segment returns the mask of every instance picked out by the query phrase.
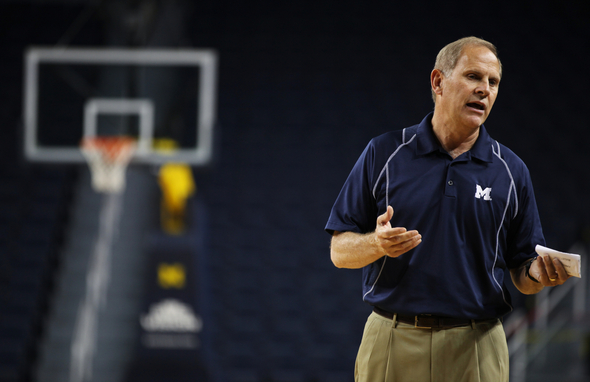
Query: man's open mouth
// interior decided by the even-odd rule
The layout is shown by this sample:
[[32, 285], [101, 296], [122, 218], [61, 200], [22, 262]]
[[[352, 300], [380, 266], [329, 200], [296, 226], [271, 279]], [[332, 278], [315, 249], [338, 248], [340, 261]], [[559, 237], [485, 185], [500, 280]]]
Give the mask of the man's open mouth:
[[482, 104], [476, 103], [468, 103], [467, 106], [473, 108], [480, 110], [484, 110], [484, 106]]

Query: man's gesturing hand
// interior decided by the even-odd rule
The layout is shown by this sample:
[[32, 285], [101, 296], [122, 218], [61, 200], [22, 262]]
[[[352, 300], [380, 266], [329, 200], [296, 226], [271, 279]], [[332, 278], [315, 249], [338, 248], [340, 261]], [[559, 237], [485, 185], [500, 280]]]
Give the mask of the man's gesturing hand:
[[375, 232], [375, 238], [377, 246], [382, 250], [384, 255], [391, 257], [397, 257], [405, 253], [414, 248], [421, 243], [422, 236], [416, 230], [408, 231], [402, 227], [398, 227], [392, 228], [390, 221], [394, 212], [392, 207], [388, 206], [386, 212], [377, 218], [377, 226]]

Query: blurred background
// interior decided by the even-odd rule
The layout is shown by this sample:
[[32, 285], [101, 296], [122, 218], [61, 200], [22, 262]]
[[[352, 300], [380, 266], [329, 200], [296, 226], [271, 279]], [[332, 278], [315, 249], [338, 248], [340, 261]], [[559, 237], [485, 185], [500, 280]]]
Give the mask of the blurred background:
[[[372, 136], [418, 123], [433, 108], [428, 79], [438, 50], [451, 41], [473, 34], [497, 45], [504, 69], [501, 91], [486, 126], [491, 135], [517, 153], [530, 168], [548, 247], [585, 254], [590, 241], [589, 154], [590, 128], [585, 107], [589, 83], [586, 69], [590, 55], [589, 1], [522, 1], [483, 3], [455, 1], [311, 1], [133, 0], [0, 0], [0, 381], [252, 381], [352, 381], [355, 356], [369, 308], [361, 300], [360, 271], [335, 269], [329, 259], [329, 236], [323, 229], [333, 202], [355, 161]], [[23, 154], [23, 102], [24, 54], [30, 45], [57, 48], [91, 47], [208, 49], [217, 53], [214, 160], [206, 166], [192, 166], [188, 178], [196, 187], [188, 196], [178, 230], [165, 224], [165, 191], [157, 165], [130, 165], [113, 243], [107, 294], [95, 318], [95, 339], [85, 349], [88, 361], [82, 374], [72, 371], [80, 349], [73, 347], [93, 246], [100, 231], [100, 215], [107, 198], [91, 189], [88, 165], [29, 161]], [[588, 381], [590, 349], [585, 279], [527, 299], [513, 292], [515, 310], [505, 321], [512, 357], [512, 381]], [[77, 137], [63, 124], [48, 125], [44, 137], [53, 143], [77, 144]], [[63, 95], [49, 87], [40, 102], [50, 111], [71, 107]], [[175, 128], [194, 135], [197, 128], [190, 121]], [[170, 103], [177, 102], [175, 91], [163, 96]]]

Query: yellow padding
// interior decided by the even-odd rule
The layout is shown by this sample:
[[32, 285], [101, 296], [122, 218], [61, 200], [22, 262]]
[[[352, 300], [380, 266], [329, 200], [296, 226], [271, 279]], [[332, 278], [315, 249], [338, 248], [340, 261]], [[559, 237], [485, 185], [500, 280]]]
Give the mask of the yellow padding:
[[165, 231], [172, 234], [180, 234], [184, 229], [184, 219], [187, 201], [189, 197], [195, 193], [196, 187], [190, 166], [185, 164], [173, 163], [168, 163], [161, 167], [159, 173], [159, 184], [161, 188], [163, 196], [162, 205], [162, 226]]

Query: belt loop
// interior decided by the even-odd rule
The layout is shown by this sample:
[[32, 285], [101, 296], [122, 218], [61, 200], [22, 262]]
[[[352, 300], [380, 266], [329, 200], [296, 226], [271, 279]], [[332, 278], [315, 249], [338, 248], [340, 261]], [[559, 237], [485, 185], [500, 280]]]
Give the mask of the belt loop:
[[393, 328], [397, 328], [397, 314], [396, 312], [393, 316], [393, 317], [392, 321], [393, 320], [392, 324]]
[[471, 322], [472, 329], [474, 330], [476, 329], [476, 325], [475, 320], [472, 319]]

